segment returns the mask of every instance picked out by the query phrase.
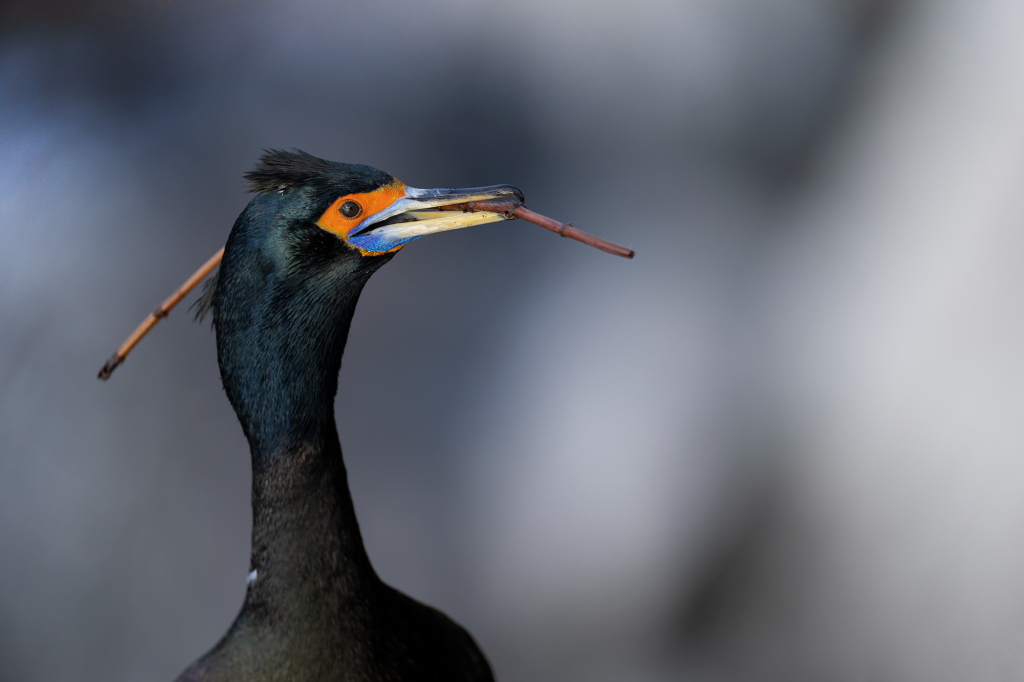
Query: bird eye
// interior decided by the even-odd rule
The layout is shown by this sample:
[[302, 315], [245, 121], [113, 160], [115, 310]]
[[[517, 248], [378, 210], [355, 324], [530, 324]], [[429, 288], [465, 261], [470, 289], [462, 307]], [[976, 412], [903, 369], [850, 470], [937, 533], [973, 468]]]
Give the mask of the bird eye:
[[361, 211], [361, 206], [357, 203], [353, 201], [346, 201], [340, 206], [339, 210], [342, 215], [348, 218], [355, 218]]

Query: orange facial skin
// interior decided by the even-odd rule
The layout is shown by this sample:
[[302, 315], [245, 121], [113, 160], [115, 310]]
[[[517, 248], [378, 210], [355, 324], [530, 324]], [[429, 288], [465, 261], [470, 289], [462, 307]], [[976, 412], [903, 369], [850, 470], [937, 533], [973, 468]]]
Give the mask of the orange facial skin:
[[[400, 245], [385, 251], [368, 251], [352, 243], [348, 238], [350, 231], [367, 217], [375, 214], [385, 209], [397, 200], [405, 196], [405, 184], [395, 179], [394, 182], [367, 193], [350, 194], [337, 198], [316, 222], [317, 226], [338, 236], [365, 256], [376, 256], [400, 250]], [[356, 215], [350, 218], [343, 216], [339, 209], [341, 205], [348, 201], [353, 201], [360, 205], [361, 211]]]

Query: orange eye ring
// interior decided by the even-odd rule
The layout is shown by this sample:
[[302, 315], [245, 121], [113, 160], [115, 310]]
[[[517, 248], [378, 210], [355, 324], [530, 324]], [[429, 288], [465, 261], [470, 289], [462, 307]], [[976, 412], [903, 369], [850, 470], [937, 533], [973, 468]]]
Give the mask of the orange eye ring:
[[[405, 196], [405, 185], [396, 180], [391, 183], [369, 192], [349, 194], [337, 198], [324, 212], [316, 222], [317, 226], [336, 235], [347, 242], [348, 234], [367, 216], [371, 216], [387, 208]], [[352, 208], [357, 209], [353, 215], [348, 215]], [[366, 252], [359, 250], [365, 255], [376, 255]]]

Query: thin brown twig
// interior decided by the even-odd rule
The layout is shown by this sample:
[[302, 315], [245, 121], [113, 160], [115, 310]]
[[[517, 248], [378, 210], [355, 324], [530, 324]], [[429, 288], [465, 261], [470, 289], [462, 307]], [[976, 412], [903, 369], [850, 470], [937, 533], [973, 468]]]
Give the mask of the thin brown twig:
[[569, 224], [562, 223], [525, 208], [522, 204], [511, 201], [506, 202], [498, 201], [477, 201], [465, 203], [440, 206], [440, 210], [485, 211], [497, 213], [503, 213], [510, 218], [518, 218], [542, 227], [562, 236], [576, 240], [608, 253], [630, 259], [636, 255], [634, 251], [587, 233]]
[[[479, 201], [438, 207], [440, 210], [485, 211], [505, 214], [509, 219], [518, 218], [545, 228], [563, 237], [574, 239], [608, 253], [630, 259], [636, 255], [634, 251], [587, 233], [569, 224], [565, 224], [532, 211], [517, 202]], [[223, 247], [179, 287], [179, 288], [144, 319], [99, 371], [98, 378], [106, 381], [134, 347], [160, 319], [166, 318], [171, 310], [220, 263], [224, 252]]]
[[166, 318], [173, 307], [177, 304], [220, 263], [224, 252], [224, 246], [211, 258], [171, 295], [152, 312], [145, 319], [121, 345], [99, 371], [98, 378], [102, 380], [107, 380], [117, 366], [121, 364], [127, 355], [132, 349], [160, 319]]

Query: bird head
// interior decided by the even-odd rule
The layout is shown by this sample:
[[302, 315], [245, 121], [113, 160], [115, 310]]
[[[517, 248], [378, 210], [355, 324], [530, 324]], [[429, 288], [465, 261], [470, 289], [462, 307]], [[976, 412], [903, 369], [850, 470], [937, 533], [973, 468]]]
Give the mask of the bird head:
[[287, 215], [290, 230], [316, 228], [337, 238], [342, 245], [364, 257], [380, 256], [394, 253], [411, 241], [424, 235], [502, 220], [506, 218], [505, 214], [482, 211], [473, 213], [437, 212], [436, 207], [474, 201], [512, 197], [523, 203], [523, 192], [509, 184], [467, 189], [421, 189], [410, 187], [385, 172], [364, 165], [330, 162], [299, 151], [289, 152], [274, 150], [266, 152], [256, 167], [245, 175], [253, 192], [271, 197], [271, 202], [280, 206]]
[[[246, 178], [255, 196], [236, 221], [228, 240], [216, 282], [209, 293], [217, 334], [218, 356], [226, 391], [248, 434], [250, 425], [260, 424], [279, 434], [287, 427], [301, 440], [306, 420], [311, 424], [333, 404], [341, 356], [357, 298], [369, 276], [409, 242], [429, 234], [503, 220], [502, 213], [431, 210], [446, 205], [508, 197], [523, 201], [522, 192], [509, 185], [464, 189], [416, 189], [379, 170], [367, 166], [331, 162], [300, 152], [268, 151]], [[291, 423], [273, 426], [275, 415], [291, 419]]]

